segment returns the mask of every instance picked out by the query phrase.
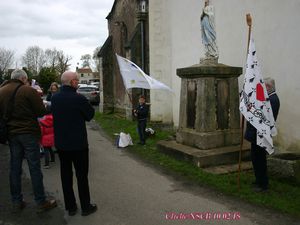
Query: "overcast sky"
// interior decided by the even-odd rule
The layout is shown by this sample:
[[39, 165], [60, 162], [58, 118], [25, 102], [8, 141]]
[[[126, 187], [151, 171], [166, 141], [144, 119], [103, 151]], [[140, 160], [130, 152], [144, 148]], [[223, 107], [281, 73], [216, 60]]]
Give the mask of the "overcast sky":
[[73, 57], [71, 69], [76, 67], [77, 62], [81, 63], [80, 60], [81, 55], [88, 54], [92, 54], [95, 48], [102, 45], [106, 39], [108, 34], [106, 17], [111, 10], [114, 0], [0, 0], [0, 47], [8, 48], [15, 51], [16, 59], [19, 60], [18, 66], [20, 66], [20, 58], [29, 46], [37, 45], [43, 49], [54, 48], [62, 50], [67, 54]]

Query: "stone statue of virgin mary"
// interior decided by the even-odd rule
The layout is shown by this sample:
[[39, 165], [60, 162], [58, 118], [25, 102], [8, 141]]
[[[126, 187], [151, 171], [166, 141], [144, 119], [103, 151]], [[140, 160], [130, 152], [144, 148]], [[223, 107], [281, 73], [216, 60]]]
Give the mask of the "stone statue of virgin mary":
[[207, 61], [211, 61], [217, 63], [217, 61], [219, 56], [218, 49], [216, 41], [215, 18], [214, 20], [214, 7], [211, 5], [209, 5], [209, 0], [205, 0], [205, 4], [201, 15], [200, 21], [201, 27], [202, 43], [204, 44], [205, 52], [205, 57], [204, 59], [200, 59], [200, 62]]

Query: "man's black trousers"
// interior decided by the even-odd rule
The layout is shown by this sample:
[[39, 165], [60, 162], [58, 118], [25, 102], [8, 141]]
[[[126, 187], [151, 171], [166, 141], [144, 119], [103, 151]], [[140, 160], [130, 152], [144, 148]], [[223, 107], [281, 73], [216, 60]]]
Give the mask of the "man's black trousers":
[[73, 189], [73, 174], [72, 165], [74, 166], [77, 180], [78, 190], [80, 201], [82, 211], [88, 209], [90, 205], [90, 196], [88, 179], [89, 157], [89, 153], [88, 149], [80, 151], [66, 151], [60, 150], [58, 151], [60, 160], [61, 176], [62, 185], [64, 197], [65, 207], [66, 210], [73, 210], [77, 208], [76, 201]]
[[260, 188], [266, 189], [268, 188], [268, 184], [267, 165], [267, 161], [266, 156], [267, 154], [266, 150], [259, 146], [254, 143], [251, 143], [251, 154], [252, 162], [257, 184]]

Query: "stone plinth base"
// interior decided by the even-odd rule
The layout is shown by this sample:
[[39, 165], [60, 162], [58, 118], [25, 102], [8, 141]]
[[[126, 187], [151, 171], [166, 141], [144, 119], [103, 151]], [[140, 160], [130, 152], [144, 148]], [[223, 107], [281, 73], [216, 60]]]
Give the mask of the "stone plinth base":
[[[185, 145], [180, 144], [175, 141], [159, 141], [157, 144], [160, 151], [164, 153], [172, 156], [178, 159], [192, 162], [194, 164], [198, 167], [204, 168], [221, 165], [228, 164], [234, 164], [238, 163], [239, 159], [239, 155], [240, 147], [239, 145], [233, 146], [229, 146], [225, 147], [202, 150]], [[250, 160], [250, 147], [248, 143], [244, 145], [242, 152], [242, 160], [245, 161]]]
[[224, 147], [232, 145], [236, 145], [240, 144], [241, 134], [241, 130], [239, 129], [222, 130], [211, 132], [197, 132], [191, 129], [182, 129], [177, 132], [176, 136], [176, 140], [178, 143], [198, 148], [199, 149], [208, 149], [215, 148]]
[[204, 58], [200, 58], [200, 65], [205, 65], [205, 66], [209, 65], [213, 65], [213, 66], [218, 64], [218, 58], [212, 57], [206, 57]]

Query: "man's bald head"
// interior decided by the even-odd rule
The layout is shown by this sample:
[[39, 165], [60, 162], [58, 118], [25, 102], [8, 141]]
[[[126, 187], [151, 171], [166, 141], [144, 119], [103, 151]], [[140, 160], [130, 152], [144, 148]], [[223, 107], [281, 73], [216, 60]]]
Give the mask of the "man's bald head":
[[68, 71], [64, 72], [61, 76], [61, 81], [62, 85], [73, 86], [73, 82], [71, 81], [77, 80], [78, 82], [78, 76], [76, 72]]

